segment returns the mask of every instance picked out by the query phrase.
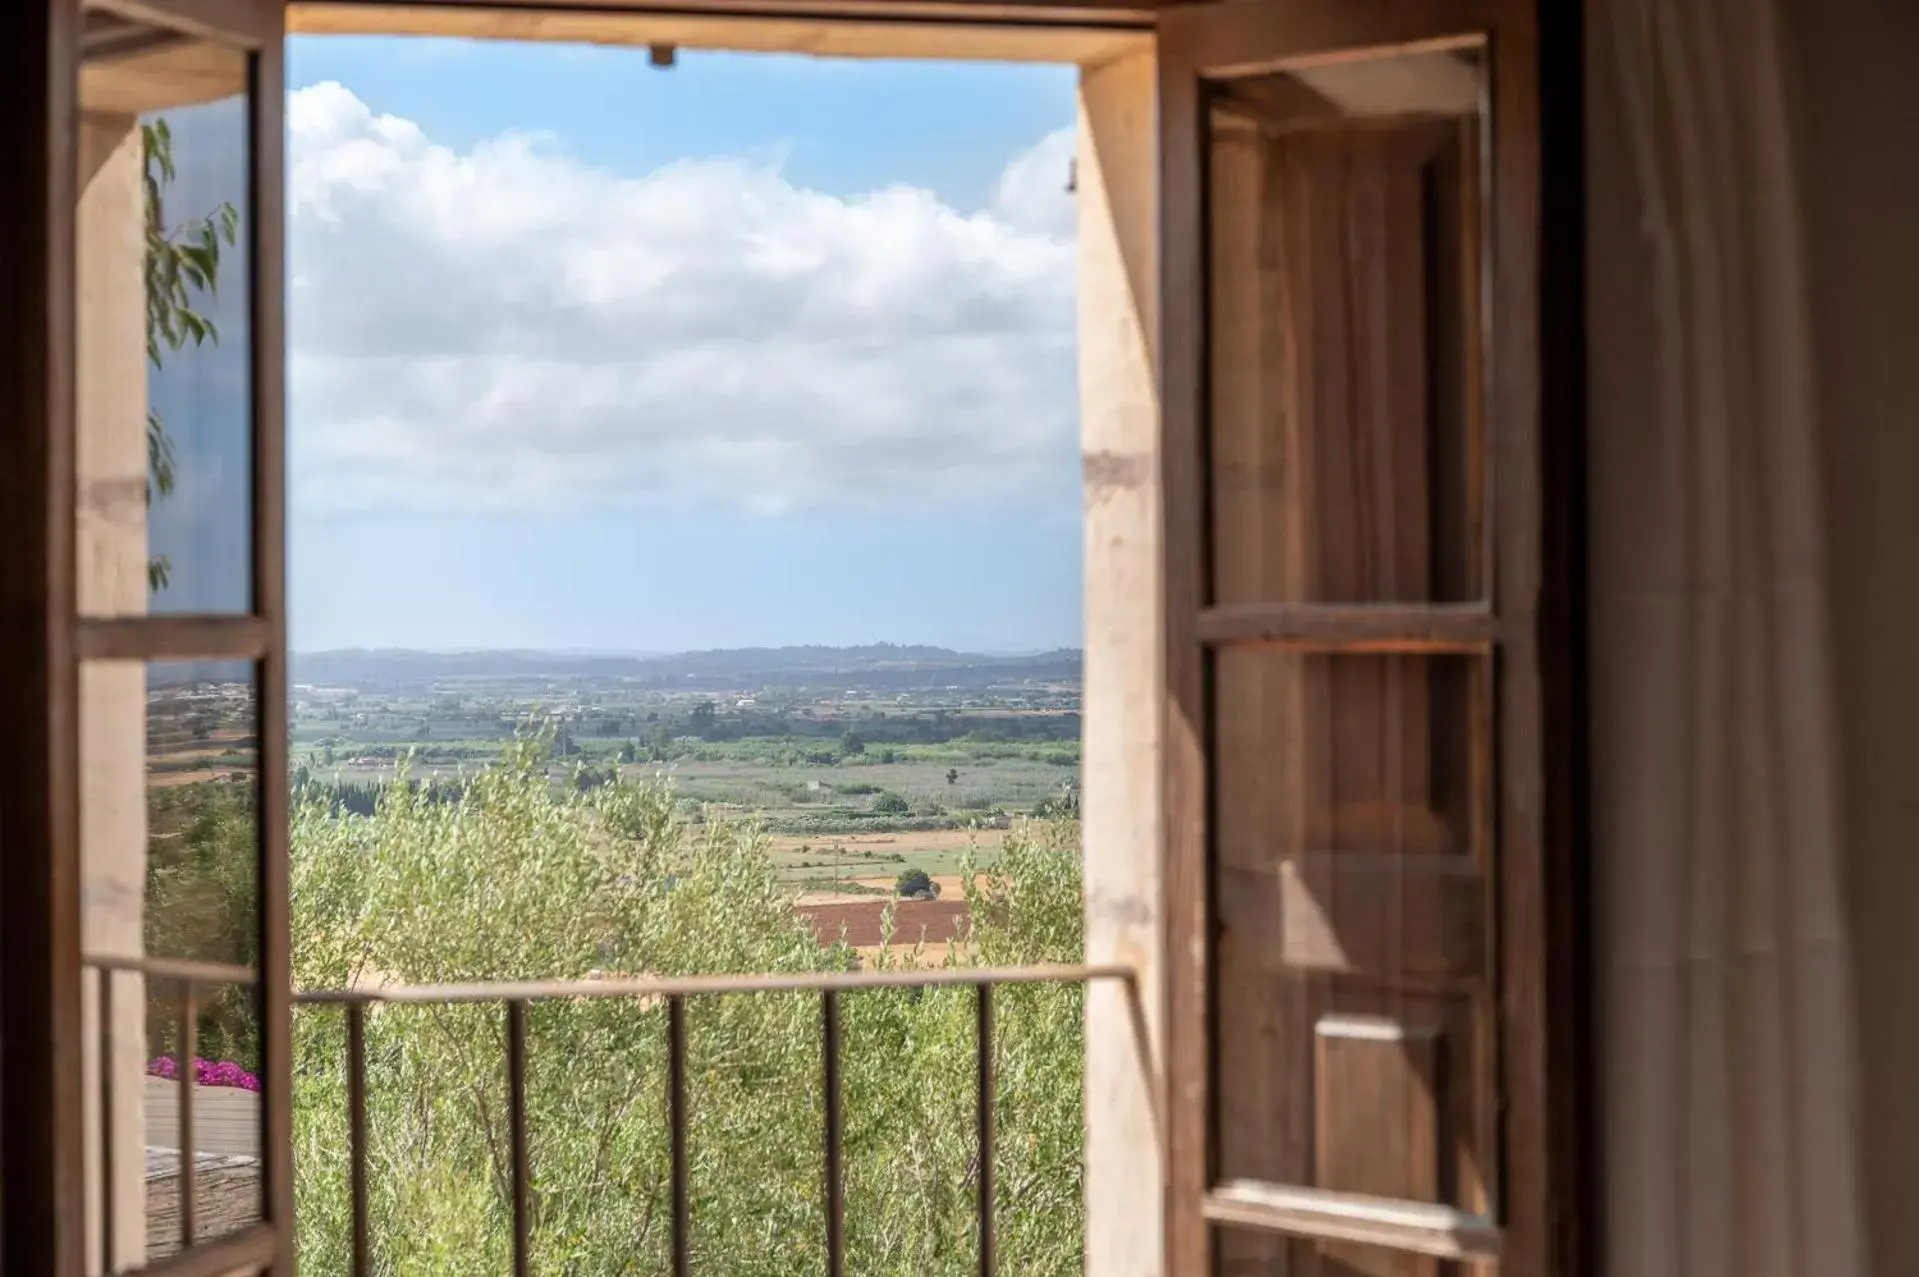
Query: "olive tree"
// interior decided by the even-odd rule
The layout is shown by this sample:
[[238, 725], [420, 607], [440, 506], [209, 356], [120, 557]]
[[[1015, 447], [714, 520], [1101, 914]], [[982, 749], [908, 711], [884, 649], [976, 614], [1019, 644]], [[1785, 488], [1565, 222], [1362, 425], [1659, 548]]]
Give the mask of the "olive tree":
[[[423, 982], [850, 968], [858, 959], [842, 945], [823, 945], [797, 913], [757, 827], [714, 819], [687, 826], [666, 784], [617, 781], [584, 793], [553, 788], [536, 745], [516, 743], [500, 763], [468, 777], [458, 803], [427, 802], [402, 774], [369, 817], [302, 803], [293, 830], [295, 974], [302, 987], [335, 987], [377, 979]], [[664, 1008], [628, 999], [538, 1002], [528, 1018], [528, 1098], [537, 1272], [578, 1274], [665, 1271], [669, 1213]], [[696, 1270], [748, 1276], [820, 1272], [824, 1268], [820, 1005], [814, 993], [693, 998], [687, 1011], [691, 1218]], [[973, 1141], [973, 993], [963, 987], [849, 993], [842, 1004], [848, 1270], [876, 1275], [974, 1272], [978, 1154]], [[502, 1008], [374, 1008], [367, 1022], [372, 1205], [379, 1272], [492, 1275], [510, 1266]], [[1080, 1000], [1076, 987], [1006, 989], [1000, 999], [999, 1201], [1005, 1271], [1066, 1274], [1080, 1268]], [[993, 872], [969, 876], [976, 932], [940, 953], [877, 958], [879, 966], [1075, 959], [1080, 953], [1077, 830], [1035, 825], [1013, 831]], [[309, 1007], [297, 1017], [295, 1105], [301, 1258], [308, 1272], [343, 1272], [348, 1235], [343, 1023], [338, 1010]]]

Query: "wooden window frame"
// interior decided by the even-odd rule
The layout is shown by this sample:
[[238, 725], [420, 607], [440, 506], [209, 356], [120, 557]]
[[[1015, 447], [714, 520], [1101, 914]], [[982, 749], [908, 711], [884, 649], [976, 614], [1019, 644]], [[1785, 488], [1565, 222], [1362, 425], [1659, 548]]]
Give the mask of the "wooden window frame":
[[73, 484], [76, 141], [74, 65], [77, 9], [58, 0], [30, 0], [0, 8], [0, 76], [9, 87], [12, 108], [0, 114], [0, 155], [10, 171], [13, 193], [0, 206], [0, 395], [0, 606], [0, 712], [15, 728], [0, 735], [0, 970], [0, 1248], [0, 1264], [13, 1273], [78, 1274], [84, 1253], [84, 1141], [81, 1092], [80, 901], [78, 838]]
[[8, 977], [1, 1025], [7, 1044], [35, 1044], [0, 1052], [5, 1185], [1, 1263], [19, 1273], [80, 1274], [88, 1261], [82, 997], [79, 674], [87, 661], [243, 659], [253, 663], [257, 687], [260, 925], [263, 1225], [194, 1256], [268, 1258], [272, 1272], [292, 1272], [291, 1066], [286, 787], [269, 779], [288, 774], [284, 505], [284, 45], [279, 9], [269, 0], [102, 0], [101, 8], [244, 50], [248, 57], [247, 192], [250, 410], [250, 607], [233, 615], [78, 615], [76, 408], [80, 0], [30, 0], [0, 15], [0, 65], [28, 108], [0, 125], [0, 145], [24, 190], [0, 217], [0, 237], [17, 269], [0, 278], [0, 305], [10, 317], [41, 316], [43, 323], [8, 323], [0, 354], [0, 381], [13, 427], [0, 442], [1, 541], [0, 656], [17, 675], [5, 680], [0, 706], [31, 726], [0, 747], [0, 836], [6, 839], [0, 918]]
[[[0, 1051], [0, 1260], [18, 1274], [79, 1274], [85, 1253], [81, 1071], [78, 668], [82, 660], [244, 656], [260, 661], [262, 777], [285, 772], [284, 336], [279, 308], [260, 305], [261, 274], [284, 271], [280, 239], [258, 242], [254, 257], [254, 612], [240, 617], [81, 621], [74, 612], [74, 187], [78, 0], [23, 0], [0, 7], [0, 78], [15, 90], [15, 108], [0, 115], [0, 150], [17, 185], [0, 208], [0, 317], [0, 372], [0, 615], [0, 719], [18, 725], [0, 738], [0, 1042], [34, 1047]], [[1590, 1045], [1584, 857], [1583, 222], [1580, 5], [1538, 2], [1538, 138], [1544, 146], [1519, 197], [1542, 212], [1534, 357], [1541, 422], [1532, 463], [1539, 586], [1530, 647], [1536, 659], [1539, 856], [1521, 995], [1546, 1026], [1531, 1066], [1540, 1086], [1538, 1192], [1549, 1233], [1510, 1251], [1504, 1271], [1579, 1276], [1590, 1270]], [[1285, 619], [1214, 610], [1199, 633], [1194, 457], [1199, 387], [1164, 374], [1154, 387], [1152, 447], [1087, 452], [1088, 528], [1122, 535], [1131, 575], [1109, 584], [1126, 598], [1094, 633], [1089, 581], [1088, 647], [1111, 639], [1112, 693], [1164, 698], [1164, 718], [1117, 744], [1158, 770], [1161, 787], [1118, 817], [1122, 835], [1143, 831], [1163, 852], [1133, 895], [1101, 904], [1124, 923], [1118, 949], [1163, 996], [1147, 1007], [1150, 1137], [1172, 1173], [1146, 1234], [1165, 1237], [1163, 1255], [1135, 1255], [1124, 1271], [1186, 1273], [1204, 1250], [1204, 1161], [1185, 1161], [1204, 1100], [1203, 965], [1192, 946], [1204, 937], [1204, 784], [1195, 787], [1197, 655], [1207, 642], [1264, 634]], [[450, 26], [479, 12], [526, 21], [595, 14], [648, 23], [647, 38], [713, 46], [714, 22], [732, 25], [721, 47], [792, 47], [766, 31], [825, 32], [890, 56], [980, 57], [1013, 34], [1031, 38], [1065, 31], [1090, 48], [1106, 36], [1152, 36], [1161, 7], [1152, 0], [682, 0], [487, 0], [482, 6], [418, 0], [380, 6], [313, 0], [293, 6], [306, 30], [355, 10], [401, 12]], [[1190, 280], [1159, 247], [1194, 224], [1196, 187], [1180, 187], [1163, 158], [1143, 208], [1118, 233], [1152, 262], [1149, 279], [1133, 281], [1150, 360], [1166, 372], [1164, 339], [1197, 318]], [[262, 1134], [275, 1151], [269, 1217], [291, 1221], [286, 1106]], [[262, 785], [263, 870], [284, 874], [284, 792]], [[255, 159], [253, 225], [280, 228], [284, 174]], [[288, 985], [284, 881], [261, 948], [269, 984]], [[228, 30], [249, 0], [166, 0]], [[260, 59], [256, 93], [284, 92], [283, 45], [272, 40]], [[284, 1068], [289, 1042], [266, 1042], [271, 1069]], [[1131, 502], [1099, 525], [1095, 501]], [[1162, 630], [1136, 632], [1144, 608], [1166, 621]], [[1193, 619], [1172, 620], [1182, 599]]]

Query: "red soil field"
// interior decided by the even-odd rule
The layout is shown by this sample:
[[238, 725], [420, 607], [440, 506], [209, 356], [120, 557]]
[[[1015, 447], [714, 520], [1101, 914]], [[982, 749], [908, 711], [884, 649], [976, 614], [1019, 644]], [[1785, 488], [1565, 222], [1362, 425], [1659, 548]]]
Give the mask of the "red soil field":
[[811, 922], [822, 946], [838, 942], [843, 926], [847, 943], [859, 949], [882, 945], [882, 916], [889, 902], [894, 905], [893, 947], [910, 946], [923, 939], [925, 944], [941, 946], [964, 935], [971, 919], [965, 900], [892, 901], [876, 898], [868, 901], [799, 906], [797, 911]]

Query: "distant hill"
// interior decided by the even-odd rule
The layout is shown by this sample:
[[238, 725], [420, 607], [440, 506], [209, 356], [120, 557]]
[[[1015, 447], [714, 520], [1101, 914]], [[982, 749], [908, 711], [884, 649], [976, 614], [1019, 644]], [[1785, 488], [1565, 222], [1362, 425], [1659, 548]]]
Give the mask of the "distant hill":
[[352, 649], [293, 654], [290, 670], [294, 683], [397, 690], [437, 683], [551, 680], [580, 684], [607, 683], [732, 687], [862, 687], [886, 690], [1017, 681], [1077, 680], [1083, 656], [1076, 648], [1032, 654], [971, 654], [938, 647], [881, 643], [852, 647], [802, 646], [714, 650], [667, 655], [603, 655], [516, 650], [430, 652], [402, 649]]

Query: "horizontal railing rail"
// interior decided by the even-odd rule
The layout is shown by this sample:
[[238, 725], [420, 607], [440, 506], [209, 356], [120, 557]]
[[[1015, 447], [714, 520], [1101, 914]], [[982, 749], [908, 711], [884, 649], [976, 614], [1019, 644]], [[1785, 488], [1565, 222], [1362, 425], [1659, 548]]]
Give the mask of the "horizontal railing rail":
[[1041, 964], [1021, 967], [950, 968], [919, 970], [600, 978], [581, 980], [385, 986], [296, 992], [294, 1002], [304, 1005], [358, 1003], [447, 1004], [591, 998], [653, 998], [917, 987], [1077, 983], [1101, 980], [1133, 980], [1133, 969], [1122, 965]]
[[237, 965], [143, 956], [92, 956], [85, 959], [85, 965], [101, 973], [123, 972], [140, 974], [149, 978], [213, 986], [252, 986], [259, 983], [259, 974], [256, 969]]
[[[997, 1270], [995, 1151], [997, 1104], [993, 991], [1000, 986], [1117, 981], [1130, 1001], [1136, 1023], [1143, 1014], [1135, 969], [1112, 963], [906, 971], [785, 973], [391, 986], [296, 992], [295, 1005], [342, 1008], [346, 1018], [346, 1073], [351, 1226], [350, 1271], [356, 1277], [371, 1273], [366, 1072], [366, 1011], [372, 1005], [500, 1004], [504, 1009], [504, 1048], [508, 1078], [507, 1115], [513, 1270], [516, 1277], [530, 1273], [532, 1249], [531, 1183], [526, 1096], [526, 1023], [531, 1003], [556, 1000], [623, 999], [665, 1004], [667, 1025], [666, 1103], [668, 1122], [672, 1272], [678, 1277], [691, 1273], [686, 1095], [687, 1001], [701, 996], [818, 993], [821, 1007], [825, 1237], [829, 1277], [845, 1272], [843, 1113], [841, 1089], [841, 995], [883, 989], [971, 986], [975, 991], [978, 1265], [983, 1277]], [[198, 1270], [197, 1257], [218, 1243], [198, 1243], [193, 1230], [193, 1027], [197, 992], [204, 986], [258, 984], [258, 974], [246, 968], [154, 958], [87, 958], [100, 977], [102, 1062], [110, 1055], [112, 976], [128, 972], [179, 985], [182, 1251], [133, 1272], [151, 1277]], [[111, 1139], [103, 1139], [103, 1256], [113, 1256]], [[113, 1105], [112, 1068], [101, 1067], [102, 1131], [110, 1130]]]

